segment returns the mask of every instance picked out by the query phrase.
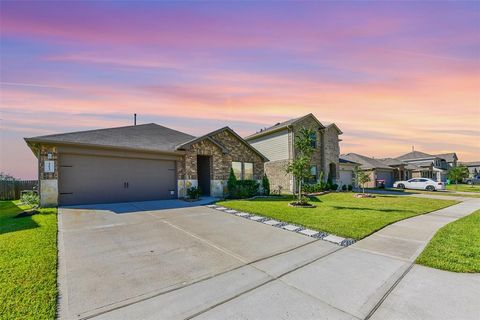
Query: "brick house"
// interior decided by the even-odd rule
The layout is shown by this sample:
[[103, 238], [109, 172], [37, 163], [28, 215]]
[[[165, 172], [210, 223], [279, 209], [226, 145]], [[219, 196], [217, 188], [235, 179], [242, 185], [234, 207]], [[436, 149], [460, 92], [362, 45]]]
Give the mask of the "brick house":
[[280, 123], [278, 123], [273, 126], [262, 130], [245, 138], [252, 146], [266, 156], [270, 161], [265, 163], [265, 174], [268, 176], [272, 190], [280, 190], [283, 192], [293, 192], [296, 184], [292, 175], [285, 172], [287, 165], [294, 159], [295, 153], [294, 143], [296, 134], [304, 127], [314, 130], [315, 135], [312, 139], [312, 144], [315, 149], [311, 162], [312, 182], [318, 180], [320, 176], [320, 172], [323, 172], [324, 180], [329, 178], [335, 183], [339, 177], [339, 155], [340, 151], [339, 144], [340, 141], [339, 136], [343, 133], [334, 123], [330, 124], [322, 124], [312, 113], [307, 115]]
[[264, 162], [269, 160], [227, 126], [199, 137], [194, 136], [156, 124], [149, 124], [85, 131], [24, 138], [38, 160], [40, 196], [42, 206], [138, 201], [185, 197], [187, 188], [194, 186], [200, 186], [204, 194], [219, 197], [225, 195], [230, 168], [234, 169], [238, 179], [260, 180], [264, 174]]

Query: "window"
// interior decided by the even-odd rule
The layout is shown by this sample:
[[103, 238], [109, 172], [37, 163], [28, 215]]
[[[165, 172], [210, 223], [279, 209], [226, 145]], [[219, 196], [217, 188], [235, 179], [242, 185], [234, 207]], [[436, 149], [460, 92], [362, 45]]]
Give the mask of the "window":
[[237, 180], [253, 180], [254, 176], [253, 171], [253, 163], [247, 162], [243, 163], [241, 162], [237, 162], [233, 161], [232, 164], [232, 168], [234, 173]]
[[232, 162], [232, 168], [236, 178], [239, 180], [243, 179], [242, 178], [242, 163], [240, 162]]
[[312, 133], [310, 136], [310, 141], [311, 147], [315, 149], [316, 147], [317, 149], [317, 137], [316, 133]]
[[317, 182], [317, 167], [316, 165], [312, 165], [310, 169], [310, 173], [311, 175], [310, 180], [313, 182]]
[[253, 180], [253, 163], [251, 163], [245, 162], [244, 165], [243, 179], [246, 180]]

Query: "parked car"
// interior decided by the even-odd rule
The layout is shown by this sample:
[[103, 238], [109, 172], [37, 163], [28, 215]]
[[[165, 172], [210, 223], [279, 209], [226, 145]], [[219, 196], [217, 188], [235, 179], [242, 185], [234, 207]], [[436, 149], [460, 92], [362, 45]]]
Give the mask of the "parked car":
[[473, 185], [480, 184], [480, 175], [479, 175], [465, 179], [465, 181], [464, 182], [470, 185]]
[[431, 179], [425, 178], [415, 178], [405, 181], [396, 181], [393, 185], [394, 188], [403, 189], [412, 189], [432, 191], [441, 190], [445, 190], [445, 185], [444, 183], [435, 181]]

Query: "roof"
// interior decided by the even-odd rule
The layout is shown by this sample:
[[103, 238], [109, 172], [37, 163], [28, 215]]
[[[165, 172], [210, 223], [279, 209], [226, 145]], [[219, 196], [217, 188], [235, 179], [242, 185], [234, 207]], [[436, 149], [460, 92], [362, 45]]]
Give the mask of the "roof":
[[354, 153], [347, 153], [349, 154], [340, 155], [340, 159], [358, 163], [360, 164], [360, 169], [366, 170], [373, 169], [386, 169], [393, 170], [391, 167], [376, 159], [375, 159], [358, 154]]
[[341, 158], [339, 158], [339, 163], [342, 164], [353, 164], [358, 165], [359, 163], [345, 159]]
[[194, 136], [153, 123], [140, 125], [82, 131], [25, 138], [26, 143], [43, 143], [70, 144], [90, 146], [125, 148], [154, 151], [163, 151], [174, 152], [177, 145], [195, 138]]
[[434, 155], [437, 157], [444, 159], [448, 162], [455, 162], [453, 161], [458, 160], [457, 154], [453, 152], [451, 153], [447, 153]]
[[335, 128], [338, 132], [339, 134], [343, 134], [343, 133], [339, 127], [334, 123], [325, 123], [324, 121], [323, 125], [327, 128]]
[[304, 115], [304, 116], [292, 119], [279, 123], [276, 124], [272, 126], [262, 130], [261, 131], [245, 137], [245, 140], [249, 140], [255, 138], [271, 133], [275, 132], [282, 129], [286, 128], [308, 117], [313, 117], [314, 120], [319, 124], [321, 128], [322, 128], [326, 127], [311, 113]]
[[460, 164], [468, 167], [479, 166], [480, 166], [480, 161], [474, 161], [472, 162], [461, 162]]
[[420, 159], [431, 158], [435, 158], [436, 156], [422, 152], [418, 151], [414, 151], [410, 152], [395, 158], [395, 159], [400, 160], [411, 160]]
[[205, 139], [207, 139], [221, 148], [224, 153], [229, 151], [220, 143], [213, 138], [215, 135], [223, 131], [228, 131], [244, 144], [258, 155], [265, 161], [269, 160], [261, 153], [241, 137], [237, 133], [227, 126], [214, 131], [213, 131], [202, 136], [191, 139], [178, 145], [177, 148], [182, 150], [188, 148], [195, 143]]
[[381, 159], [376, 159], [379, 161], [389, 166], [397, 166], [404, 165], [407, 164], [402, 161], [396, 159], [390, 158], [383, 158]]

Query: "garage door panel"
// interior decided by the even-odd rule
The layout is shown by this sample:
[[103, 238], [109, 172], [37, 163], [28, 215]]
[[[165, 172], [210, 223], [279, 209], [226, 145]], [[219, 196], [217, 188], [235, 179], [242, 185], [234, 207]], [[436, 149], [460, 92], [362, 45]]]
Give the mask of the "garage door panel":
[[377, 180], [385, 180], [385, 187], [392, 187], [393, 185], [393, 172], [389, 171], [383, 171], [377, 170]]
[[[123, 158], [80, 155], [60, 154], [59, 186], [59, 201], [61, 205], [121, 202], [166, 199], [175, 197], [176, 180], [175, 175], [175, 162], [170, 160], [158, 160]], [[174, 195], [170, 194], [173, 189]]]

